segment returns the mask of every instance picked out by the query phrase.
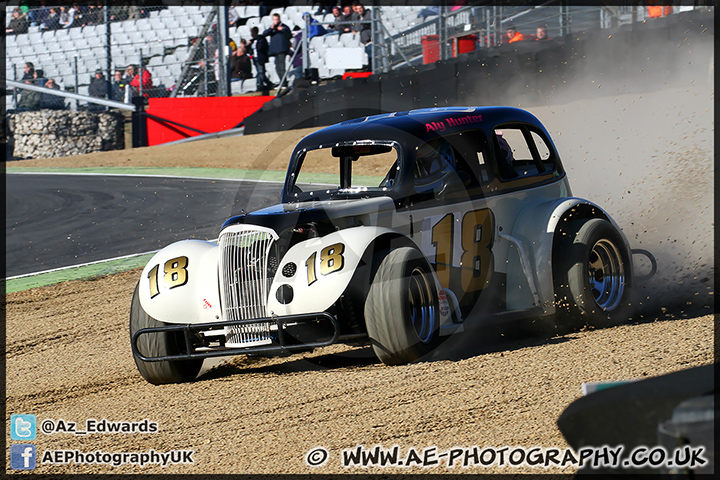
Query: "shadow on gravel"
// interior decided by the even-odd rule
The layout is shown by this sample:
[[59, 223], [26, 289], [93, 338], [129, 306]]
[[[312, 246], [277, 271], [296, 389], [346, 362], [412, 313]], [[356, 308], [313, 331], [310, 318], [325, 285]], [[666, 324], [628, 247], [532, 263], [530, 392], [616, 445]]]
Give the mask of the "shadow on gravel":
[[337, 353], [322, 354], [322, 348], [316, 351], [317, 355], [308, 355], [301, 357], [297, 354], [293, 355], [269, 357], [253, 356], [239, 357], [232, 363], [220, 365], [197, 380], [199, 381], [210, 380], [234, 375], [261, 374], [284, 374], [298, 372], [320, 371], [329, 369], [356, 368], [379, 363], [370, 346]]
[[[462, 333], [445, 338], [431, 355], [420, 362], [459, 361], [482, 355], [501, 352], [510, 352], [527, 348], [561, 344], [575, 340], [575, 334], [579, 331], [596, 330], [592, 327], [588, 327], [563, 334], [545, 333], [538, 330], [531, 320], [524, 320], [498, 327], [480, 327], [468, 328]], [[315, 351], [277, 356], [239, 356], [201, 376], [197, 381], [212, 380], [236, 375], [259, 374], [281, 375], [290, 373], [359, 368], [375, 365], [382, 367], [371, 346], [360, 346], [343, 351], [326, 353], [331, 347], [316, 349]], [[627, 325], [636, 325], [706, 315], [707, 311], [690, 312], [680, 309], [673, 309], [644, 315], [636, 314]]]

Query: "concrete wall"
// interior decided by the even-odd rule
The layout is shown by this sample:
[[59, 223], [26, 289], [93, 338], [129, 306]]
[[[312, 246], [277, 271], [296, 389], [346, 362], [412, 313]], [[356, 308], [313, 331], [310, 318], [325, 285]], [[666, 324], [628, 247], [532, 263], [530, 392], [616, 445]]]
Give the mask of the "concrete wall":
[[[246, 134], [328, 125], [361, 116], [426, 107], [457, 105], [508, 105], [526, 107], [558, 104], [577, 99], [661, 89], [670, 77], [682, 76], [689, 57], [702, 62], [704, 53], [698, 56], [699, 51], [707, 51], [707, 63], [711, 65], [713, 59], [714, 19], [712, 11], [697, 10], [611, 29], [602, 29], [574, 34], [547, 42], [520, 42], [461, 55], [455, 59], [360, 79], [341, 80], [291, 93], [271, 101], [245, 120]], [[687, 81], [712, 81], [712, 70], [708, 70], [708, 79], [687, 78]]]

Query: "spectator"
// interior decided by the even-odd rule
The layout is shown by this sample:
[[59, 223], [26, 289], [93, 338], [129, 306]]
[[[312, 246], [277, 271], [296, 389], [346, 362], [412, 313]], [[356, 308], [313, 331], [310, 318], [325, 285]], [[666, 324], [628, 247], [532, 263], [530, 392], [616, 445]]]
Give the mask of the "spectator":
[[[302, 40], [302, 35], [303, 33], [299, 26], [296, 25], [293, 30], [295, 31], [294, 38], [294, 49], [296, 53], [293, 60], [292, 65], [292, 69], [289, 76], [293, 76], [293, 81], [299, 79], [303, 77], [303, 73], [302, 69], [303, 63]], [[287, 84], [290, 84], [289, 80]]]
[[121, 70], [115, 70], [111, 87], [112, 96], [112, 100], [123, 102], [124, 100], [125, 83], [124, 82], [122, 72]]
[[47, 0], [40, 0], [40, 7], [32, 10], [28, 13], [28, 19], [31, 26], [40, 26], [44, 23], [48, 16], [51, 10], [47, 6]]
[[334, 8], [333, 2], [324, 0], [321, 0], [318, 5], [318, 8], [316, 12], [314, 12], [314, 15], [323, 15], [331, 12], [332, 8]]
[[46, 18], [42, 26], [42, 30], [56, 30], [62, 28], [60, 21], [60, 16], [57, 9], [51, 6], [49, 13]]
[[40, 86], [44, 86], [45, 82], [44, 71], [41, 69], [36, 69], [33, 74], [34, 84]]
[[507, 28], [507, 32], [506, 36], [508, 41], [508, 43], [512, 43], [525, 40], [525, 36], [519, 32], [517, 31], [516, 27], [515, 27], [511, 25]]
[[20, 8], [15, 8], [12, 13], [12, 18], [9, 23], [8, 27], [6, 29], [6, 33], [17, 34], [22, 34], [27, 33], [28, 29], [28, 23], [27, 18], [23, 15]]
[[[95, 75], [89, 86], [89, 95], [96, 98], [107, 98], [107, 93], [108, 83], [105, 78], [102, 71], [98, 69], [95, 73]], [[88, 111], [93, 112], [105, 111], [105, 106], [89, 102], [88, 103]]]
[[21, 81], [29, 80], [33, 80], [35, 77], [35, 71], [34, 64], [31, 62], [26, 62], [25, 64], [23, 78], [22, 76]]
[[128, 20], [128, 16], [127, 5], [118, 5], [113, 3], [109, 8], [110, 21], [112, 22]]
[[267, 40], [263, 36], [259, 35], [259, 29], [254, 25], [251, 29], [251, 33], [252, 39], [249, 45], [253, 54], [252, 60], [256, 67], [257, 91], [263, 92], [266, 96], [272, 86], [265, 73], [265, 66], [268, 61], [268, 52], [269, 48]]
[[90, 4], [88, 10], [83, 15], [82, 19], [83, 21], [83, 25], [95, 25], [103, 23], [104, 17], [103, 5], [96, 5]]
[[309, 22], [308, 27], [308, 40], [316, 36], [320, 36], [325, 35], [326, 31], [325, 28], [314, 19], [309, 12], [305, 12], [302, 16], [303, 21]]
[[536, 30], [536, 41], [544, 41], [549, 40], [549, 38], [547, 34], [547, 30], [545, 26], [538, 26]]
[[245, 80], [252, 77], [252, 67], [250, 58], [247, 54], [245, 45], [241, 42], [237, 49], [232, 53], [230, 58], [231, 66], [231, 77], [232, 81], [239, 80]]
[[354, 12], [352, 19], [354, 23], [352, 25], [352, 30], [355, 34], [360, 36], [360, 42], [364, 45], [371, 41], [371, 37], [372, 27], [370, 22], [372, 18], [370, 10], [365, 9], [361, 2], [357, 0], [355, 0], [352, 5]]
[[[22, 90], [21, 98], [18, 102], [17, 107], [15, 111], [18, 112], [33, 111], [38, 110], [40, 105], [40, 101], [42, 97], [42, 93], [38, 91]], [[29, 85], [33, 85], [33, 80], [28, 79], [23, 82]]]
[[[140, 88], [140, 73], [135, 65], [129, 65], [126, 71], [128, 77], [132, 78], [129, 83], [133, 88], [134, 94], [139, 94]], [[143, 69], [142, 74], [142, 84], [143, 94], [146, 98], [149, 96], [148, 90], [153, 87], [152, 76], [148, 69]]]
[[[41, 109], [66, 109], [64, 98], [59, 96], [48, 93], [42, 92], [39, 107]], [[51, 78], [46, 81], [45, 86], [47, 88], [58, 90], [60, 90], [59, 86], [55, 83], [54, 79]]]
[[230, 5], [228, 12], [228, 25], [231, 27], [235, 27], [239, 26], [240, 17], [238, 13], [236, 8], [238, 4], [237, 0], [233, 0]]
[[62, 28], [69, 28], [73, 25], [75, 18], [75, 9], [71, 7], [60, 7], [60, 15], [59, 22]]
[[435, 16], [439, 15], [440, 11], [439, 0], [432, 0], [431, 5], [425, 8], [418, 13], [418, 16], [424, 20], [431, 16]]
[[336, 22], [344, 22], [344, 16], [340, 7], [335, 5], [332, 9], [333, 16], [336, 23], [332, 23], [327, 25], [327, 27], [330, 31], [326, 34], [339, 34], [343, 32], [346, 26]]
[[285, 62], [290, 49], [290, 40], [292, 36], [290, 28], [282, 22], [278, 13], [274, 13], [272, 17], [272, 25], [262, 35], [265, 37], [270, 35], [268, 55], [275, 57], [275, 66], [277, 75], [281, 79], [284, 77], [286, 69]]

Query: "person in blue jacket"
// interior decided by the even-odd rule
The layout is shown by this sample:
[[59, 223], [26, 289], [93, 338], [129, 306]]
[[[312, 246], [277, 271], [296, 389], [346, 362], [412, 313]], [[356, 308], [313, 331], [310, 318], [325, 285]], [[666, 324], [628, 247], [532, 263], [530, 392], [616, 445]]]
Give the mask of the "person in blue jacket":
[[282, 79], [286, 70], [285, 64], [286, 58], [290, 51], [290, 41], [292, 37], [291, 29], [285, 24], [281, 22], [280, 15], [276, 12], [272, 17], [273, 25], [262, 33], [262, 37], [269, 37], [269, 47], [268, 54], [275, 57], [275, 66], [278, 77]]

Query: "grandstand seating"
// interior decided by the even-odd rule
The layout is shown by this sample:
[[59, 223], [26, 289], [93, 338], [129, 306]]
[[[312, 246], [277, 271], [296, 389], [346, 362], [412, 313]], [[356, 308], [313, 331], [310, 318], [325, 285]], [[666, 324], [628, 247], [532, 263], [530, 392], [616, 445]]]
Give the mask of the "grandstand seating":
[[[168, 88], [176, 83], [189, 50], [190, 39], [199, 34], [213, 6], [170, 6], [150, 13], [149, 17], [111, 23], [112, 67], [122, 69], [129, 63], [138, 63], [141, 51], [156, 85], [163, 84]], [[54, 78], [63, 87], [74, 86], [76, 82], [75, 61], [77, 57], [77, 78], [79, 93], [86, 94], [95, 69], [106, 69], [106, 26], [102, 24], [51, 31], [41, 31], [39, 26], [31, 26], [28, 34], [10, 35], [6, 37], [6, 65], [7, 79], [20, 78], [25, 61], [31, 61], [45, 72], [45, 76]], [[255, 26], [262, 30], [270, 26], [272, 13], [278, 13], [290, 28], [303, 23], [302, 14], [306, 11], [312, 12], [316, 9], [305, 6], [293, 6], [282, 9], [274, 9], [261, 18], [258, 6], [236, 6], [237, 14], [248, 20], [244, 24], [230, 29], [230, 37], [237, 43], [241, 38], [250, 39], [250, 27]], [[350, 34], [318, 37], [311, 39], [309, 51], [310, 66], [318, 69], [321, 79], [342, 75], [343, 70], [329, 69], [325, 64], [325, 53], [327, 48], [360, 46], [358, 38]], [[391, 34], [418, 22], [417, 13], [421, 7], [383, 7], [383, 18]], [[232, 90], [235, 94], [255, 90], [255, 81], [233, 82]], [[274, 57], [266, 67], [268, 76], [273, 83], [281, 82], [275, 71]], [[333, 19], [332, 14], [317, 15], [317, 20], [325, 25]], [[6, 7], [7, 19], [11, 18], [11, 7]]]

